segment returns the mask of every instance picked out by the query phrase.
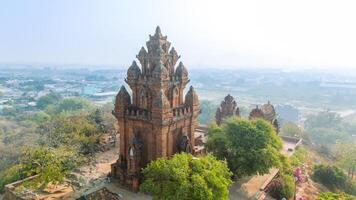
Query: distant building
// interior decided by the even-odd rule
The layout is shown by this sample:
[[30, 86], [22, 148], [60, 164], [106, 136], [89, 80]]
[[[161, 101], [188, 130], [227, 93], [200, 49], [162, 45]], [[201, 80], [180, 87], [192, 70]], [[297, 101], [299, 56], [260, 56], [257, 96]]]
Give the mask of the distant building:
[[277, 119], [277, 115], [274, 107], [268, 100], [268, 103], [263, 105], [259, 108], [258, 106], [251, 111], [249, 115], [249, 119], [256, 119], [261, 118], [259, 119], [264, 119], [272, 124], [277, 132], [278, 134], [279, 132], [279, 124]]
[[215, 116], [216, 122], [219, 126], [223, 121], [223, 120], [230, 117], [235, 116], [239, 117], [240, 116], [240, 112], [236, 102], [233, 97], [229, 94], [228, 94], [221, 103], [220, 106], [219, 108], [218, 106]]
[[[196, 153], [195, 143], [196, 139], [195, 131], [198, 126], [198, 116], [200, 112], [200, 106], [198, 97], [192, 85], [184, 98], [183, 92], [189, 81], [187, 68], [181, 62], [175, 67], [177, 62], [180, 57], [167, 39], [167, 37], [162, 35], [159, 27], [157, 27], [155, 33], [146, 44], [147, 51], [143, 46], [137, 56], [141, 66], [134, 61], [127, 71], [127, 77], [125, 80], [132, 92], [131, 96], [123, 85], [116, 97], [115, 106], [113, 113], [118, 121], [120, 137], [120, 153], [119, 158], [116, 163], [112, 164], [111, 176], [118, 178], [125, 185], [136, 191], [138, 190], [139, 185], [141, 168], [145, 167], [150, 161], [162, 157], [170, 157], [174, 154], [180, 152]], [[199, 134], [199, 138], [203, 134]]]

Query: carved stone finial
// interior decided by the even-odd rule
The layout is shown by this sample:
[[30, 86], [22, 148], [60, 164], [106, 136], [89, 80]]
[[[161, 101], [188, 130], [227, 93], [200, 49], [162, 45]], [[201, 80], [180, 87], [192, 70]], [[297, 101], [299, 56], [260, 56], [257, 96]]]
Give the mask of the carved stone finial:
[[176, 70], [175, 75], [176, 75], [181, 78], [184, 77], [188, 77], [188, 71], [185, 66], [184, 66], [182, 62], [180, 62]]
[[146, 49], [142, 46], [139, 52], [138, 57], [145, 56], [147, 55], [147, 53]]
[[178, 55], [174, 47], [172, 47], [170, 51], [170, 54], [173, 55]]
[[137, 64], [136, 61], [133, 61], [131, 66], [129, 68], [127, 72], [128, 79], [134, 79], [138, 78], [141, 73], [141, 69], [140, 68]]
[[157, 26], [155, 32], [155, 36], [162, 36], [161, 30], [159, 26]]
[[192, 106], [195, 105], [199, 105], [199, 101], [198, 96], [195, 91], [193, 87], [194, 86], [190, 86], [190, 88], [185, 97], [185, 104], [188, 105]]
[[172, 47], [169, 53], [171, 57], [171, 65], [174, 67], [175, 66], [177, 62], [180, 57], [176, 51], [174, 47]]
[[125, 108], [131, 104], [131, 99], [130, 95], [124, 86], [121, 86], [120, 90], [117, 95], [116, 97], [115, 104], [115, 111], [118, 111], [123, 112]]

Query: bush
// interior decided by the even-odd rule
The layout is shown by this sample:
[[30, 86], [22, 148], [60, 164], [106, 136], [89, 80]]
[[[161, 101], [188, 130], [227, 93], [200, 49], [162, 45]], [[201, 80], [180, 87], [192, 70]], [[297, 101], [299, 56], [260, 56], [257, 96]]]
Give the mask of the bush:
[[52, 92], [48, 94], [44, 96], [43, 96], [38, 99], [36, 104], [39, 109], [43, 109], [47, 107], [48, 105], [57, 103], [61, 98], [61, 96], [60, 95], [53, 92]]
[[212, 156], [199, 157], [196, 160], [191, 154], [175, 154], [171, 159], [164, 158], [160, 158], [152, 162], [143, 170], [144, 180], [140, 187], [142, 191], [149, 193], [153, 196], [153, 199], [190, 200], [227, 200], [228, 198], [229, 188], [232, 183], [231, 178], [232, 174], [225, 163], [217, 160]]
[[64, 112], [77, 112], [82, 110], [86, 111], [90, 111], [94, 109], [94, 107], [91, 102], [86, 99], [79, 97], [69, 97], [67, 98], [61, 99], [61, 100], [54, 104], [51, 104], [46, 107], [46, 113], [53, 114], [58, 114]]
[[317, 200], [355, 200], [356, 198], [355, 196], [351, 196], [344, 193], [340, 193], [324, 192], [326, 193], [321, 193], [319, 197], [318, 196]]
[[18, 180], [20, 180], [26, 177], [26, 175], [22, 172], [21, 168], [23, 167], [20, 165], [13, 165], [13, 166], [4, 171], [3, 174], [0, 174], [0, 193], [3, 193], [5, 185], [9, 184], [10, 183], [14, 182]]
[[298, 167], [302, 165], [306, 160], [308, 153], [309, 152], [305, 149], [301, 147], [299, 148], [298, 148], [290, 158], [291, 165], [294, 167]]
[[294, 194], [295, 185], [294, 178], [293, 176], [289, 175], [281, 175], [278, 179], [274, 181], [274, 184], [272, 188], [271, 187], [270, 195], [275, 198], [278, 199], [287, 198], [287, 199], [291, 198]]
[[38, 147], [34, 149], [27, 149], [24, 154], [20, 159], [20, 163], [11, 167], [4, 171], [4, 173], [0, 175], [0, 193], [4, 192], [4, 186], [7, 184], [29, 177], [35, 175], [40, 175], [34, 179], [30, 181], [25, 183], [25, 187], [30, 187], [36, 189], [45, 187], [51, 182], [55, 184], [63, 181], [65, 176], [67, 172], [75, 168], [81, 160], [75, 153], [72, 149], [64, 148], [53, 149], [46, 147]]
[[314, 168], [314, 172], [312, 177], [318, 182], [322, 183], [323, 185], [327, 187], [331, 190], [342, 189], [346, 188], [348, 180], [348, 179], [345, 173], [339, 168], [334, 166], [322, 165], [316, 165]]
[[286, 122], [288, 123], [283, 124], [281, 128], [280, 134], [284, 136], [295, 137], [299, 138], [303, 138], [304, 136], [304, 134], [302, 130], [295, 124], [291, 122]]
[[98, 148], [99, 142], [99, 138], [102, 134], [100, 126], [90, 119], [90, 117], [86, 114], [81, 114], [73, 116], [65, 114], [61, 114], [57, 115], [53, 115], [51, 119], [43, 123], [39, 127], [39, 131], [43, 137], [41, 142], [51, 147], [56, 148], [63, 146], [76, 147], [80, 153], [85, 154], [93, 154]]
[[33, 150], [32, 149], [28, 149], [21, 160], [21, 172], [25, 174], [27, 177], [35, 175], [40, 175], [26, 184], [26, 186], [36, 188], [44, 188], [50, 183], [57, 184], [63, 182], [66, 174], [75, 167], [77, 166], [78, 159], [76, 156], [74, 151], [67, 148], [51, 149], [47, 147], [40, 147]]

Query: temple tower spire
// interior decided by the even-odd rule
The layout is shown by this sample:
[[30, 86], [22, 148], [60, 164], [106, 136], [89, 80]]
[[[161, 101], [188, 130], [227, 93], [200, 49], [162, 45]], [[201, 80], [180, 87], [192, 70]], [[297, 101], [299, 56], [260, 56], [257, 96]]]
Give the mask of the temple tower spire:
[[125, 81], [128, 85], [131, 92], [129, 93], [125, 87], [121, 87], [116, 99], [115, 108], [113, 112], [118, 121], [120, 136], [120, 157], [116, 163], [112, 165], [112, 175], [118, 178], [124, 184], [129, 186], [137, 191], [140, 178], [140, 170], [150, 161], [163, 156], [168, 157], [174, 154], [185, 150], [194, 154], [195, 130], [198, 124], [198, 116], [200, 112], [200, 106], [198, 96], [192, 85], [184, 98], [184, 90], [189, 82], [188, 71], [185, 65], [179, 61], [180, 57], [175, 49], [171, 45], [166, 36], [163, 35], [158, 25], [154, 34], [150, 35], [145, 47], [141, 47], [136, 57], [138, 61], [134, 60], [128, 69]]

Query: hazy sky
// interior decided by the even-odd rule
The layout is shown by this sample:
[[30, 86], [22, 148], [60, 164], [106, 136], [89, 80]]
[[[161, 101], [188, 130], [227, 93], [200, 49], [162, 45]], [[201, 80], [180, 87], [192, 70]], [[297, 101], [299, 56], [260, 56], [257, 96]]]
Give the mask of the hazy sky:
[[139, 1], [133, 0], [122, 1], [118, 0], [0, 0], [0, 63], [77, 64], [88, 64], [97, 65], [104, 64], [124, 66], [129, 66], [135, 56], [148, 39], [148, 35], [154, 33], [156, 25], [160, 25], [162, 32], [173, 44], [187, 66], [232, 67], [278, 67], [309, 68], [343, 68], [356, 69], [356, 1], [352, 0], [348, 1], [338, 0], [331, 1], [323, 0], [263, 0], [259, 1], [247, 0], [242, 1], [232, 0], [174, 0]]

